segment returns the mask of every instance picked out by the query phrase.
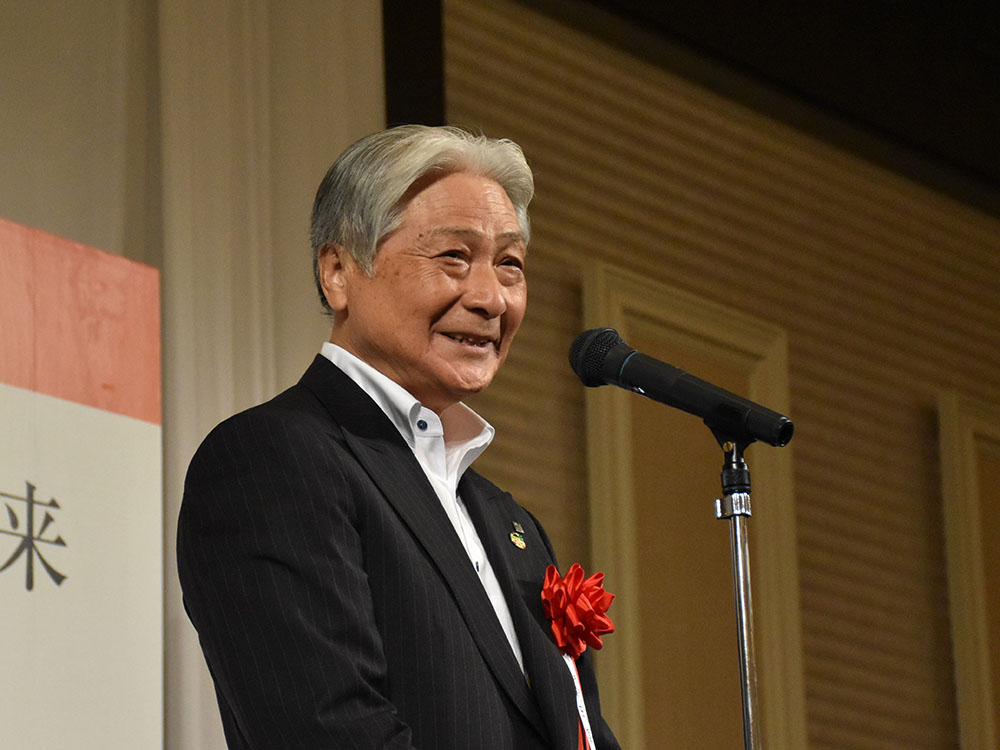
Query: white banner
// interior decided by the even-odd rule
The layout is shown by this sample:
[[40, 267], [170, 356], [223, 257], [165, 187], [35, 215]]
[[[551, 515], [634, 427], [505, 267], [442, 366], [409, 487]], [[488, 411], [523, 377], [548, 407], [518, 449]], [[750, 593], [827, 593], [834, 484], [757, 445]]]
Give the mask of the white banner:
[[107, 750], [162, 747], [162, 554], [160, 426], [33, 392], [0, 384], [0, 575], [0, 587], [3, 678], [0, 682], [0, 733], [4, 746], [41, 749]]

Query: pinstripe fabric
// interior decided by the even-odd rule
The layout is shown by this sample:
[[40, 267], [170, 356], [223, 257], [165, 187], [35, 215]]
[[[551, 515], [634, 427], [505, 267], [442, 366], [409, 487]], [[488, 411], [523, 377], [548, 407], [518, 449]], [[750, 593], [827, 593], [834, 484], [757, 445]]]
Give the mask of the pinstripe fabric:
[[[186, 608], [197, 630], [215, 684], [229, 747], [233, 750], [420, 748], [429, 750], [571, 750], [577, 746], [577, 724], [572, 683], [549, 634], [538, 598], [545, 568], [554, 558], [539, 524], [507, 494], [469, 470], [459, 488], [505, 591], [524, 652], [529, 688], [464, 549], [412, 453], [380, 409], [330, 361], [318, 356], [299, 384], [269, 402], [223, 422], [206, 439], [189, 467], [178, 532], [178, 564]], [[600, 717], [592, 668], [584, 658], [580, 670], [591, 716]], [[600, 750], [618, 747], [603, 720], [595, 725]], [[515, 520], [525, 528], [526, 550], [517, 549], [508, 539]]]

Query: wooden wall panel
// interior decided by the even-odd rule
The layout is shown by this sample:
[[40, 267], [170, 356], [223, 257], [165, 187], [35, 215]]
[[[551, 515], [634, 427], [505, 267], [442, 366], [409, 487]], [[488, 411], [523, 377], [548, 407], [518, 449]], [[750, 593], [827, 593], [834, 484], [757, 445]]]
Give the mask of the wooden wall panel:
[[[804, 647], [810, 747], [817, 750], [949, 748], [958, 746], [936, 434], [936, 393], [946, 386], [994, 403], [1000, 400], [1000, 221], [779, 123], [516, 3], [453, 0], [446, 3], [446, 80], [449, 121], [521, 142], [536, 172], [538, 194], [532, 209], [534, 258], [551, 257], [576, 266], [598, 258], [745, 310], [788, 330], [796, 473]], [[559, 530], [559, 545], [585, 533], [575, 494], [548, 500], [543, 519]], [[540, 393], [522, 392], [507, 420], [530, 431]], [[507, 368], [562, 366], [571, 335], [551, 352]], [[503, 484], [506, 467], [490, 472]], [[539, 382], [526, 372], [519, 382]]]
[[1000, 467], [1000, 406], [951, 391], [942, 391], [939, 400], [940, 450], [951, 624], [954, 651], [959, 732], [963, 750], [992, 750], [997, 747], [1000, 712], [996, 698], [1000, 693], [1000, 575], [996, 563], [996, 552], [1000, 545], [1000, 527], [994, 510], [1000, 499], [1000, 491], [995, 480]]

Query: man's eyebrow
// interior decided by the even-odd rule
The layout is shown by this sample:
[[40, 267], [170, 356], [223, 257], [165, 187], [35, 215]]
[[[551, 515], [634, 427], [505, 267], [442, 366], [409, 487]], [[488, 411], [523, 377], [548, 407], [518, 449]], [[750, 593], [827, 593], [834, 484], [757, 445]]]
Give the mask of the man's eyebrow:
[[[444, 227], [437, 227], [428, 234], [432, 237], [443, 236], [441, 235], [465, 237], [477, 239], [482, 237], [483, 233], [478, 230], [466, 227], [454, 226], [446, 226]], [[523, 234], [518, 230], [511, 230], [497, 235], [497, 240], [502, 240], [519, 242], [525, 245]]]

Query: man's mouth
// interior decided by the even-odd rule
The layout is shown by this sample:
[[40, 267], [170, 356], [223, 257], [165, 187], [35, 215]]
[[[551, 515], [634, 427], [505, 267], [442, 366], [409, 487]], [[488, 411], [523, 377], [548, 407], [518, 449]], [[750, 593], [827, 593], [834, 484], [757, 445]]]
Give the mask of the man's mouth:
[[491, 346], [496, 346], [497, 342], [494, 338], [480, 335], [456, 333], [443, 333], [443, 335], [452, 340], [462, 344], [484, 349]]

